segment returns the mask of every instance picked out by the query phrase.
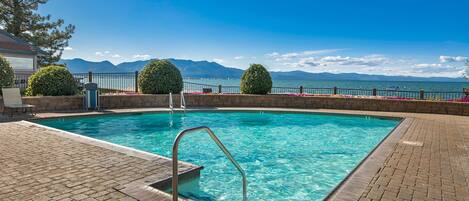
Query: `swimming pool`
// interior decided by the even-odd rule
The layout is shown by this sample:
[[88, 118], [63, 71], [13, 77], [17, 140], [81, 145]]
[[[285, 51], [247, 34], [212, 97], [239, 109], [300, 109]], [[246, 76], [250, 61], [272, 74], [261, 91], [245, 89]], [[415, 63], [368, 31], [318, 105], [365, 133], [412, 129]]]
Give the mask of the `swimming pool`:
[[[252, 112], [233, 111], [229, 112], [198, 111], [193, 112], [169, 114], [165, 113], [147, 113], [125, 114], [38, 120], [36, 123], [157, 154], [170, 157], [172, 144], [176, 135], [184, 129], [204, 125], [211, 128], [246, 171], [248, 180], [248, 200], [320, 200], [324, 198], [380, 143], [400, 122], [396, 119], [386, 119], [362, 116], [328, 115], [310, 113]], [[241, 200], [241, 179], [237, 171], [205, 133], [187, 135], [180, 143], [179, 159], [204, 167], [198, 180], [194, 181], [198, 185], [191, 185], [189, 189], [181, 189], [184, 195], [196, 200]]]

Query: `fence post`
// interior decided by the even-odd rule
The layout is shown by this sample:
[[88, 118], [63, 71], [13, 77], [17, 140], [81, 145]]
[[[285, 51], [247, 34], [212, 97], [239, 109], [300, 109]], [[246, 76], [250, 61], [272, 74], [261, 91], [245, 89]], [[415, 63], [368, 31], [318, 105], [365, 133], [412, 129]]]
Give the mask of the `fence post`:
[[222, 85], [218, 85], [218, 93], [221, 94], [222, 92]]
[[299, 91], [300, 89], [300, 94], [303, 94], [303, 86], [300, 86]]
[[135, 91], [137, 94], [139, 89], [138, 88], [138, 79], [139, 71], [135, 71]]
[[377, 94], [377, 89], [375, 87], [372, 91], [372, 96], [376, 96]]
[[333, 88], [333, 95], [337, 95], [337, 92], [338, 90], [336, 86]]
[[419, 98], [420, 100], [424, 100], [424, 90], [422, 89], [420, 89], [419, 94]]
[[92, 71], [89, 71], [88, 74], [88, 81], [90, 84], [93, 80], [92, 77]]

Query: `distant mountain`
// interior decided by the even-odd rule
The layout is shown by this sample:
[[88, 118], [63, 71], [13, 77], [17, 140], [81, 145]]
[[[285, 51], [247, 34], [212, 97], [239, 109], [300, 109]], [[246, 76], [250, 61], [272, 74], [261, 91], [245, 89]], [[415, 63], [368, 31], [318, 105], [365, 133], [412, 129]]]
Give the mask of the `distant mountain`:
[[462, 78], [435, 77], [425, 77], [403, 76], [395, 76], [379, 75], [375, 75], [352, 73], [340, 73], [336, 74], [330, 73], [310, 73], [302, 71], [292, 71], [288, 72], [271, 72], [272, 79], [283, 80], [347, 80], [370, 81], [423, 81], [446, 82], [459, 82], [466, 81]]
[[[274, 80], [350, 80], [373, 81], [430, 81], [453, 82], [464, 81], [464, 78], [457, 78], [435, 77], [428, 78], [422, 77], [400, 76], [373, 75], [353, 73], [340, 73], [336, 74], [330, 73], [310, 73], [302, 71], [292, 71], [288, 72], [271, 72], [271, 75]], [[243, 72], [241, 69], [224, 66], [215, 62], [186, 60], [178, 59], [167, 59], [172, 63], [181, 71], [183, 77], [198, 78], [240, 78]], [[116, 65], [113, 64], [108, 61], [94, 62], [88, 61], [78, 58], [74, 59], [64, 59], [59, 62], [65, 64], [72, 73], [79, 73], [91, 71], [94, 72], [129, 72], [140, 71], [150, 60], [145, 60], [130, 62], [126, 62]]]
[[215, 62], [201, 61], [184, 60], [172, 59], [168, 59], [171, 63], [178, 67], [184, 77], [199, 78], [240, 78], [243, 72], [243, 70], [235, 68], [226, 67]]
[[[178, 67], [184, 77], [199, 78], [238, 78], [242, 76], [243, 70], [235, 68], [226, 67], [215, 62], [202, 61], [198, 61], [175, 59], [167, 59], [173, 64]], [[87, 71], [98, 72], [129, 72], [140, 71], [145, 65], [152, 60], [145, 60], [130, 62], [126, 62], [116, 65], [114, 65], [108, 61], [96, 62], [84, 61], [86, 60], [75, 58], [77, 59], [64, 59], [59, 62], [64, 64], [68, 67], [71, 72], [76, 73], [89, 72]]]
[[125, 62], [121, 63], [116, 66], [116, 69], [118, 69], [118, 71], [125, 72], [129, 72], [140, 71], [145, 65], [151, 61], [152, 60], [138, 60], [140, 61], [129, 62]]
[[74, 73], [81, 73], [90, 71], [95, 72], [115, 72], [119, 71], [115, 65], [108, 61], [95, 62], [83, 60], [84, 59], [75, 58], [77, 59], [66, 60], [68, 59], [62, 60], [58, 63], [66, 64], [70, 71]]

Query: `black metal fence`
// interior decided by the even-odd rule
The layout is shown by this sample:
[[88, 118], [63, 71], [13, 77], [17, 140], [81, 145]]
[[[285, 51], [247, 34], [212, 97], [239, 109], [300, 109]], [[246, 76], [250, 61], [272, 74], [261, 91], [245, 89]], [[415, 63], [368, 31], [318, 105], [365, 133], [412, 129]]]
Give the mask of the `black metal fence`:
[[[432, 100], [437, 100], [456, 101], [467, 100], [469, 93], [469, 91], [465, 92], [446, 92], [426, 91], [422, 90], [416, 91], [387, 90], [385, 89], [362, 89], [330, 87], [331, 88], [315, 88], [299, 86], [300, 87], [277, 87], [273, 86], [271, 90], [271, 94], [309, 95], [335, 95], [357, 97], [378, 97], [390, 99], [409, 99]], [[138, 71], [134, 72], [112, 73], [94, 73], [90, 72], [86, 73], [74, 73], [73, 75], [78, 85], [82, 87], [84, 83], [91, 82], [97, 83], [102, 92], [111, 92], [138, 93]], [[208, 84], [189, 82], [185, 81], [183, 91], [185, 93], [208, 93], [231, 94], [236, 94], [240, 93], [240, 86], [227, 86]], [[26, 88], [30, 74], [15, 74], [15, 86], [21, 88]]]
[[[269, 94], [279, 94], [302, 95], [337, 95], [355, 97], [378, 97], [390, 99], [408, 99], [431, 100], [459, 101], [469, 96], [469, 93], [459, 92], [437, 92], [420, 90], [416, 91], [389, 90], [383, 89], [365, 89], [343, 88], [334, 87], [328, 88], [314, 88], [299, 86], [301, 87], [277, 87], [273, 86]], [[184, 82], [184, 93], [209, 93], [232, 94], [240, 94], [240, 86], [228, 86], [205, 84], [190, 82]]]
[[77, 82], [79, 86], [82, 86], [84, 83], [91, 82], [97, 83], [100, 89], [105, 91], [126, 92], [138, 92], [138, 86], [137, 82], [138, 78], [138, 71], [134, 72], [112, 73], [94, 73], [90, 72], [86, 73], [77, 73], [73, 74], [73, 75]]
[[14, 79], [14, 83], [15, 87], [22, 89], [23, 89], [27, 88], [28, 84], [28, 80], [31, 75], [30, 73], [15, 73]]

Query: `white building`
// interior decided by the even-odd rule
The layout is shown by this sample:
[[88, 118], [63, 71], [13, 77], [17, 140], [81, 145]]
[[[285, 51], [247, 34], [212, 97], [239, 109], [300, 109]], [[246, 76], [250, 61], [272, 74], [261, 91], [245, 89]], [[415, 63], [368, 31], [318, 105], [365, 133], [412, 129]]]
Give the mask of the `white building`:
[[31, 74], [36, 71], [38, 67], [37, 64], [37, 56], [43, 51], [22, 40], [5, 31], [0, 29], [0, 55], [6, 58], [9, 62], [15, 73], [16, 74]]

